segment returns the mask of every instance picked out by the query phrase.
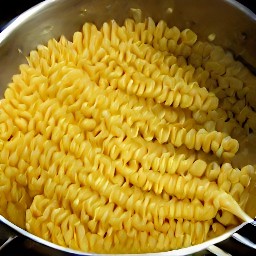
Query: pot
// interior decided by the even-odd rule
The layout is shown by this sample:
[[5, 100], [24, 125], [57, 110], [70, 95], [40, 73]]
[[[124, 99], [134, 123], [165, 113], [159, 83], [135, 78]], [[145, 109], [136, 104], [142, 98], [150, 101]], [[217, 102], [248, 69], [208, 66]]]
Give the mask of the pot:
[[[23, 13], [12, 22], [0, 35], [0, 96], [2, 96], [13, 74], [17, 73], [19, 64], [26, 62], [25, 56], [27, 56], [31, 50], [36, 48], [40, 44], [45, 44], [50, 38], [59, 38], [63, 33], [69, 40], [74, 32], [80, 30], [82, 25], [87, 21], [92, 22], [99, 26], [104, 22], [111, 19], [115, 19], [118, 23], [122, 23], [126, 17], [131, 16], [130, 9], [132, 8], [141, 9], [144, 16], [151, 16], [155, 21], [163, 19], [171, 26], [176, 26], [181, 29], [190, 28], [197, 33], [199, 40], [207, 41], [210, 34], [215, 34], [215, 39], [214, 43], [220, 45], [233, 53], [236, 58], [246, 64], [251, 71], [255, 73], [256, 61], [256, 53], [255, 49], [256, 37], [256, 15], [244, 6], [233, 0], [213, 0], [209, 1], [199, 0], [132, 0], [128, 1], [124, 0], [97, 0], [97, 2], [90, 0], [46, 0]], [[0, 216], [1, 225], [6, 229], [6, 239], [20, 234], [31, 239], [40, 249], [55, 255], [94, 255], [96, 254], [84, 253], [62, 247], [39, 238], [16, 226], [5, 218]], [[155, 253], [151, 255], [186, 255], [200, 251], [226, 239], [247, 223], [244, 223], [239, 226], [231, 230], [220, 236], [200, 244], [186, 248], [169, 252]], [[171, 14], [165, 11], [169, 8], [172, 10]]]

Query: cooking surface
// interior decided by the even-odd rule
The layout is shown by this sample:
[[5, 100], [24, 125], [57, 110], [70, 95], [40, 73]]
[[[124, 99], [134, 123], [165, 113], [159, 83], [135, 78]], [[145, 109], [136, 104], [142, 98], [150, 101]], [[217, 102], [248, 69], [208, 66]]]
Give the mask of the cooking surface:
[[[34, 242], [24, 237], [17, 237], [1, 249], [0, 250], [0, 256], [18, 255], [21, 256], [46, 256], [50, 255], [47, 251], [43, 246], [38, 248]], [[6, 7], [1, 6], [0, 11], [0, 31], [14, 18], [29, 8], [33, 6], [42, 1], [43, 0], [21, 0], [17, 1], [9, 0]], [[233, 255], [239, 256], [242, 255], [255, 255], [255, 250], [250, 249], [245, 246], [240, 244], [231, 238], [227, 241], [222, 242], [216, 245]], [[255, 233], [256, 228], [251, 225], [248, 225], [238, 232], [242, 235], [249, 237], [256, 244], [256, 236], [251, 234]], [[256, 14], [256, 6], [253, 0], [241, 0], [237, 1], [243, 4], [249, 8]], [[5, 231], [6, 227], [1, 224], [0, 227], [0, 248], [5, 241], [1, 235]], [[214, 255], [207, 251], [203, 251], [192, 255], [200, 256], [198, 255]], [[57, 255], [57, 253], [53, 255]]]

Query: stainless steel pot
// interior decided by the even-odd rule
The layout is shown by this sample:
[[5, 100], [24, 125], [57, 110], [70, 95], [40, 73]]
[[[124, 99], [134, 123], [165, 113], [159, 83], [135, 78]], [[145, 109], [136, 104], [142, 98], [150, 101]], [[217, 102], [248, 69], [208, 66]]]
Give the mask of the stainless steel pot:
[[[131, 16], [130, 8], [140, 8], [144, 17], [151, 16], [155, 21], [163, 19], [171, 26], [175, 25], [180, 28], [190, 28], [198, 34], [200, 40], [207, 40], [209, 34], [213, 33], [217, 36], [214, 42], [233, 52], [236, 57], [244, 62], [253, 72], [256, 65], [256, 53], [255, 49], [256, 41], [256, 15], [244, 6], [233, 0], [147, 0], [65, 0], [46, 0], [25, 12], [12, 22], [0, 35], [0, 97], [4, 91], [13, 74], [17, 73], [19, 64], [26, 62], [25, 56], [39, 44], [44, 44], [51, 38], [58, 38], [63, 34], [70, 39], [73, 33], [81, 28], [85, 21], [93, 22], [99, 26], [105, 21], [113, 19], [121, 23], [128, 17]], [[87, 253], [83, 253], [69, 249], [50, 243], [23, 230], [13, 224], [0, 215], [0, 222], [3, 228], [10, 227], [13, 231], [1, 232], [1, 236], [12, 237], [20, 234], [29, 238], [33, 241], [37, 243], [41, 250], [50, 252], [55, 255], [94, 255]], [[195, 246], [170, 252], [156, 253], [153, 255], [185, 255], [200, 251], [229, 237], [246, 223], [216, 238]], [[167, 12], [168, 7], [172, 9], [172, 13]]]

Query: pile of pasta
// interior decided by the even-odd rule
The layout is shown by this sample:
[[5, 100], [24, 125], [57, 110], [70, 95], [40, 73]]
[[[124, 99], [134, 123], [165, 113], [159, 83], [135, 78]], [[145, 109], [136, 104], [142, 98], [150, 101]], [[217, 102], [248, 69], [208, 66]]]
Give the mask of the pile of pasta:
[[156, 22], [150, 17], [139, 23], [127, 18], [121, 27], [113, 20], [106, 22], [99, 28], [90, 22], [85, 23], [81, 31], [75, 32], [71, 42], [63, 36], [58, 40], [50, 39], [47, 45], [40, 45], [28, 55], [26, 64], [20, 65], [20, 72], [13, 76], [0, 103], [0, 213], [15, 224], [44, 239], [59, 245], [81, 251], [103, 253], [141, 253], [166, 251], [195, 245], [217, 236], [247, 219], [245, 211], [251, 177], [255, 173], [253, 164], [235, 160], [249, 150], [238, 146], [256, 132], [256, 117], [253, 87], [256, 78], [243, 64], [235, 60], [231, 53], [212, 43], [200, 41], [192, 30], [168, 26], [163, 20]]

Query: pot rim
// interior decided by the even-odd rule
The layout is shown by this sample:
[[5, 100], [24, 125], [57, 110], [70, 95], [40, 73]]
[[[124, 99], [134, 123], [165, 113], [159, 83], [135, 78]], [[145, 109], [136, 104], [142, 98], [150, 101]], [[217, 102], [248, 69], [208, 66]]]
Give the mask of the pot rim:
[[[225, 240], [230, 237], [237, 231], [250, 222], [248, 219], [248, 222], [244, 222], [238, 226], [224, 233], [224, 234], [196, 245], [181, 249], [164, 252], [148, 253], [140, 254], [131, 254], [133, 255], [139, 255], [137, 256], [146, 255], [172, 256], [186, 255], [198, 252], [205, 249], [210, 246]], [[38, 14], [42, 10], [48, 6], [55, 3], [63, 1], [61, 0], [45, 0], [32, 7], [25, 11], [9, 22], [0, 34], [0, 47], [9, 36], [25, 22], [30, 19], [31, 16]], [[99, 255], [101, 254], [87, 252], [83, 252], [67, 248], [50, 242], [32, 234], [25, 230], [17, 226], [2, 216], [0, 214], [0, 221], [19, 233], [20, 234], [34, 241], [47, 246], [51, 248], [59, 250], [65, 252], [77, 255]], [[236, 8], [242, 12], [254, 22], [256, 23], [256, 14], [248, 8], [235, 0], [221, 0]], [[124, 256], [132, 255], [130, 254], [122, 254]]]
[[[129, 254], [105, 254], [104, 252], [104, 255], [118, 255], [127, 256], [131, 255], [138, 256], [157, 256], [182, 256], [198, 252], [206, 249], [210, 246], [216, 244], [225, 240], [232, 236], [232, 234], [233, 234], [239, 230], [244, 226], [249, 223], [250, 223], [249, 219], [248, 222], [244, 222], [238, 226], [234, 227], [236, 228], [231, 229], [220, 236], [210, 239], [202, 243], [184, 248], [169, 251], [161, 252], [149, 253], [133, 254], [127, 253]], [[60, 251], [77, 255], [85, 256], [86, 255], [101, 255], [100, 253], [84, 252], [68, 248], [55, 244], [37, 236], [32, 234], [25, 230], [17, 226], [2, 216], [0, 214], [0, 221], [8, 226], [20, 234], [32, 240], [41, 244]]]

